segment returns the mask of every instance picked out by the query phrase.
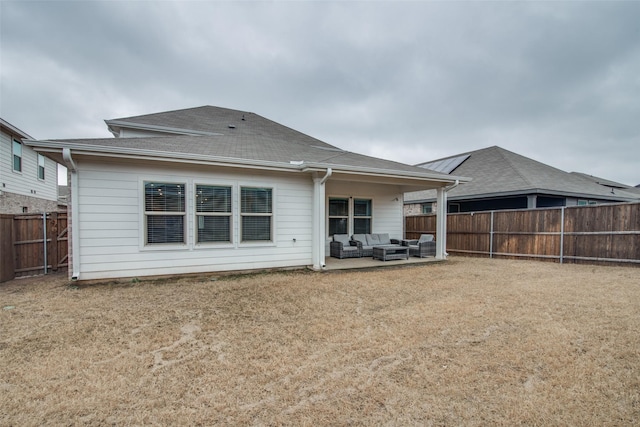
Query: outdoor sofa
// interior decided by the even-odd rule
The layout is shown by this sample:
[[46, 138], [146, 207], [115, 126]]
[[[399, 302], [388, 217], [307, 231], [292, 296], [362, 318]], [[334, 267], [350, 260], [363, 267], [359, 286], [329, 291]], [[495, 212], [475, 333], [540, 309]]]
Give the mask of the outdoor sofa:
[[436, 243], [433, 235], [429, 234], [422, 234], [419, 240], [403, 240], [402, 244], [409, 247], [409, 256], [416, 256], [421, 258], [429, 256], [435, 256], [436, 252]]
[[357, 246], [361, 252], [361, 257], [369, 257], [373, 256], [373, 246], [392, 245], [396, 245], [400, 246], [400, 240], [394, 239], [390, 239], [388, 233], [372, 233], [370, 234], [354, 234], [351, 239], [351, 240], [356, 242]]

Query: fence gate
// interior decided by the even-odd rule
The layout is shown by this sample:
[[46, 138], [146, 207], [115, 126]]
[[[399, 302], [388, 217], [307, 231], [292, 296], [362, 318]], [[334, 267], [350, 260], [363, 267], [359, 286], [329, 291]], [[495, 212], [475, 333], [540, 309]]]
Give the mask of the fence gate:
[[2, 258], [1, 264], [0, 281], [5, 281], [17, 277], [45, 274], [68, 268], [67, 212], [52, 212], [41, 214], [3, 215], [0, 219], [0, 223]]

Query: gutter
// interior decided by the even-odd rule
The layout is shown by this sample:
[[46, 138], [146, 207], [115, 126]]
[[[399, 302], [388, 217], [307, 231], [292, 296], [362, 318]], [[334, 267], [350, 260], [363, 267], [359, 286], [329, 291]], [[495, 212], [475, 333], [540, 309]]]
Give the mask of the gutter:
[[[62, 157], [66, 166], [71, 173], [71, 225], [79, 225], [78, 212], [79, 214], [78, 189], [78, 174], [77, 166], [72, 157], [71, 150], [68, 148], [62, 148]], [[80, 265], [79, 260], [80, 253], [79, 248], [79, 227], [77, 226], [70, 230], [72, 235], [71, 249], [72, 269], [71, 280], [75, 281], [79, 279], [79, 269]]]
[[[103, 157], [127, 158], [174, 162], [181, 160], [185, 163], [190, 163], [225, 166], [270, 170], [296, 171], [307, 172], [325, 172], [330, 168], [334, 170], [339, 165], [324, 163], [298, 161], [287, 163], [274, 161], [213, 156], [198, 154], [190, 155], [190, 154], [125, 147], [103, 146], [89, 146], [82, 144], [75, 144], [71, 141], [38, 141], [28, 140], [27, 145], [38, 148], [38, 151], [49, 152], [64, 148], [73, 149], [77, 155], [89, 155]], [[467, 182], [470, 178], [462, 177], [444, 176], [438, 173], [417, 173], [410, 171], [387, 169], [381, 169], [366, 167], [345, 165], [340, 168], [340, 173], [356, 175], [375, 176], [383, 176], [389, 178], [426, 180], [444, 182], [458, 181]]]

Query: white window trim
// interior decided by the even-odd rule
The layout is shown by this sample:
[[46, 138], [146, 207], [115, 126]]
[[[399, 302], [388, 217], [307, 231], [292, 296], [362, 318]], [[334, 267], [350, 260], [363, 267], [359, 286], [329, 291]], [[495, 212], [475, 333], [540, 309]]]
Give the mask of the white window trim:
[[[12, 137], [11, 140], [11, 169], [13, 173], [19, 174], [23, 174], [25, 166], [24, 161], [24, 145], [18, 138]], [[14, 142], [20, 143], [21, 149], [20, 157], [21, 161], [21, 170], [19, 171], [15, 170], [14, 165], [14, 159], [15, 155], [14, 146]]]
[[[351, 226], [352, 224], [353, 231], [355, 231], [355, 219], [370, 219], [370, 233], [373, 233], [373, 215], [374, 201], [372, 197], [357, 197], [353, 197], [351, 201], [352, 205], [352, 211], [351, 213], [353, 218]], [[370, 201], [371, 206], [370, 207], [371, 211], [370, 215], [366, 216], [355, 216], [355, 199], [362, 200], [366, 200]]]
[[[254, 247], [273, 247], [277, 246], [277, 229], [276, 225], [277, 219], [277, 189], [275, 185], [266, 185], [255, 182], [243, 182], [238, 182], [236, 201], [237, 199], [237, 240], [236, 240], [238, 248]], [[241, 204], [241, 188], [262, 188], [271, 189], [272, 193], [272, 210], [271, 214], [247, 214], [247, 216], [271, 216], [271, 241], [242, 241], [242, 218], [243, 216]]]
[[[354, 233], [354, 218], [370, 218], [371, 222], [371, 233], [375, 229], [374, 225], [375, 219], [375, 197], [364, 195], [350, 196], [331, 194], [326, 197], [325, 222], [326, 238], [332, 238], [329, 234], [329, 199], [348, 199], [347, 234], [351, 237]], [[355, 199], [362, 200], [371, 200], [371, 216], [364, 216], [356, 217], [354, 214], [354, 204]], [[341, 218], [336, 216], [331, 218]]]
[[[193, 181], [175, 176], [154, 176], [151, 175], [139, 178], [139, 210], [140, 214], [139, 219], [139, 247], [140, 251], [165, 251], [188, 250], [191, 246], [192, 227], [190, 218], [191, 216], [190, 211], [194, 210], [190, 206], [192, 198], [193, 186]], [[169, 243], [149, 244], [146, 242], [147, 238], [147, 225], [146, 221], [147, 215], [145, 208], [145, 183], [152, 183], [150, 182], [158, 183], [185, 184], [185, 206], [184, 219], [184, 243]], [[157, 215], [173, 214], [174, 213], [159, 212]]]
[[[237, 221], [237, 203], [239, 191], [236, 184], [227, 180], [194, 180], [190, 190], [193, 192], [193, 214], [194, 220], [193, 235], [194, 249], [207, 249], [230, 248], [236, 248], [238, 239], [237, 229], [236, 225]], [[209, 213], [199, 214], [195, 206], [196, 201], [195, 192], [198, 185], [208, 186], [231, 187], [231, 211], [228, 215], [231, 221], [230, 228], [230, 242], [198, 242], [197, 237], [197, 222], [199, 216], [227, 216], [227, 214]]]
[[[39, 153], [37, 153], [36, 160], [36, 176], [38, 180], [42, 182], [46, 181], [47, 174], [46, 171], [46, 157]], [[43, 164], [42, 166], [44, 178], [40, 178], [40, 159], [42, 159]]]
[[[139, 248], [140, 252], [168, 251], [205, 250], [264, 247], [277, 247], [278, 187], [271, 182], [269, 186], [258, 182], [241, 181], [224, 179], [211, 180], [188, 178], [182, 176], [150, 174], [138, 177], [139, 198], [138, 202], [139, 222]], [[185, 185], [185, 242], [180, 244], [146, 244], [145, 182], [172, 183]], [[195, 185], [207, 185], [230, 186], [232, 190], [231, 236], [232, 242], [213, 242], [197, 243], [196, 234]], [[271, 241], [255, 241], [241, 242], [241, 220], [242, 216], [240, 199], [241, 187], [256, 188], [268, 188], [272, 190]]]

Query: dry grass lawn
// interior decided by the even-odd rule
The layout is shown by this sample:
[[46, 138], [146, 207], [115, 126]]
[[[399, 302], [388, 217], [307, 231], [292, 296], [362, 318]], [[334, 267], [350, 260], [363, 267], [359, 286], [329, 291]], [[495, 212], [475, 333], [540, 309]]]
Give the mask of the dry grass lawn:
[[638, 425], [640, 421], [640, 269], [453, 257], [450, 262], [372, 271], [327, 273], [291, 272], [222, 277], [183, 278], [170, 281], [116, 283], [76, 287], [60, 276], [0, 283], [0, 425], [415, 425]]

